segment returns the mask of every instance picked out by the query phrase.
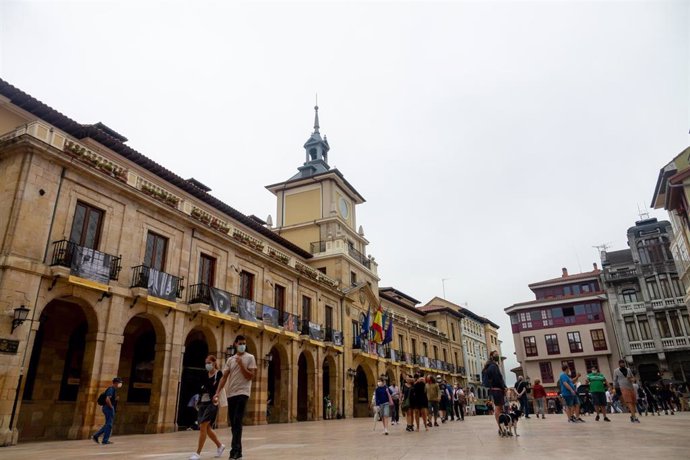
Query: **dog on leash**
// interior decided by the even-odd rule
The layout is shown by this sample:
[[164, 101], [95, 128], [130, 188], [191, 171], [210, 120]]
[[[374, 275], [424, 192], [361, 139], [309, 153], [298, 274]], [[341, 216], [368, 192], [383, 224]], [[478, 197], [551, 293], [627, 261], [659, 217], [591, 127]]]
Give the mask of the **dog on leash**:
[[524, 413], [514, 405], [509, 407], [507, 412], [500, 413], [498, 420], [499, 426], [499, 435], [502, 437], [511, 437], [513, 436], [518, 437], [519, 435], [517, 432], [517, 426], [519, 419]]

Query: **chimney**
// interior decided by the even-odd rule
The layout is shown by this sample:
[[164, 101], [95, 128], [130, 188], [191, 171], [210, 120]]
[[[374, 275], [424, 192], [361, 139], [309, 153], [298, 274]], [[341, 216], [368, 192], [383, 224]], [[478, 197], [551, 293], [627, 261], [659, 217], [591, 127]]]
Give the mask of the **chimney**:
[[595, 271], [598, 270], [598, 266], [596, 262], [594, 262], [593, 265], [593, 267]]
[[566, 277], [568, 276], [568, 272], [567, 268], [563, 267], [565, 268], [562, 268], [562, 277]]

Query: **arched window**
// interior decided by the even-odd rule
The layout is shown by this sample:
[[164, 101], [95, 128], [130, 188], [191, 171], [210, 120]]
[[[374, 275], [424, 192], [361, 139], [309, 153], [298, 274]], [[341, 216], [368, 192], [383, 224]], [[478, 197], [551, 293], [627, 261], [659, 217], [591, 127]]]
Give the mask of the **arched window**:
[[311, 148], [309, 151], [310, 160], [316, 160], [317, 156], [317, 149], [315, 148]]

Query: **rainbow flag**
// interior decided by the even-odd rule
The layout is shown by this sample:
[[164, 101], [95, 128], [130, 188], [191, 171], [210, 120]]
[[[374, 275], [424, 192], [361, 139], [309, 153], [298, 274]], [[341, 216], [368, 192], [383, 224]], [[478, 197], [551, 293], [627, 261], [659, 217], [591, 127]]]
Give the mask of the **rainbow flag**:
[[374, 319], [371, 328], [374, 332], [374, 336], [373, 341], [376, 343], [381, 344], [384, 338], [384, 334], [382, 320], [382, 308], [380, 304], [374, 317]]

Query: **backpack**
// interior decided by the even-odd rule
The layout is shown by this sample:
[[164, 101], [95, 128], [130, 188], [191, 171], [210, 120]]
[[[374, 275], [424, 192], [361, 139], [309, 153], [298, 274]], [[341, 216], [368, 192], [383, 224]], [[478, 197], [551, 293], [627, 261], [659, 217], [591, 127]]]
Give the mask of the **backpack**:
[[97, 404], [100, 406], [104, 406], [106, 402], [106, 393], [105, 391], [99, 395], [97, 400]]
[[482, 371], [481, 376], [481, 385], [487, 388], [492, 388], [491, 382], [490, 382], [488, 374], [488, 370], [491, 365], [491, 363], [487, 368]]

